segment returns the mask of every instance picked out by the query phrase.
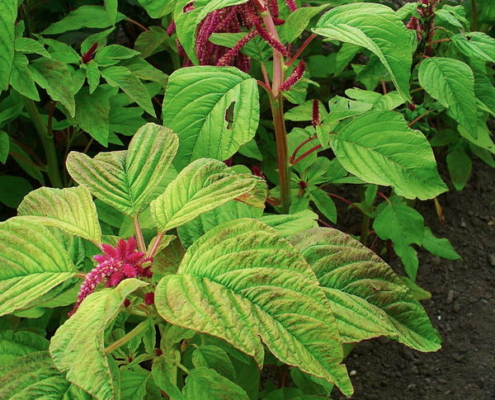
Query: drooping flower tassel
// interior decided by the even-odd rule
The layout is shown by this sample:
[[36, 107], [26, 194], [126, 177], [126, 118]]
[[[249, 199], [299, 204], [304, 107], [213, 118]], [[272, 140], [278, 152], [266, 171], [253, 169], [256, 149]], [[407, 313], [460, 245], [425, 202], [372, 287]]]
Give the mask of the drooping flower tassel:
[[302, 77], [306, 69], [306, 65], [302, 60], [294, 69], [292, 73], [286, 81], [282, 83], [280, 87], [280, 91], [287, 91], [291, 89]]

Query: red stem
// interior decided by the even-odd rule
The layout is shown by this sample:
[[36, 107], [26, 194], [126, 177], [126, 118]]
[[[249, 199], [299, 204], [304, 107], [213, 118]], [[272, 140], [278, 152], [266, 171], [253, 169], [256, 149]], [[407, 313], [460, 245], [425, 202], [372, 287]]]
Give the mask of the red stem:
[[291, 163], [293, 167], [294, 166], [297, 165], [297, 164], [309, 155], [323, 147], [322, 146], [321, 144], [318, 144], [304, 153]]
[[293, 164], [295, 158], [299, 150], [306, 144], [317, 138], [316, 136], [310, 136], [298, 145], [293, 152], [292, 156], [290, 158], [290, 163]]
[[328, 196], [338, 199], [342, 201], [355, 209], [361, 213], [363, 213], [363, 211], [357, 206], [348, 200], [343, 197], [340, 196], [333, 193], [327, 193]]
[[286, 66], [289, 67], [294, 63], [305, 49], [317, 36], [316, 34], [311, 34], [299, 48], [297, 52], [295, 54], [290, 60], [286, 62]]

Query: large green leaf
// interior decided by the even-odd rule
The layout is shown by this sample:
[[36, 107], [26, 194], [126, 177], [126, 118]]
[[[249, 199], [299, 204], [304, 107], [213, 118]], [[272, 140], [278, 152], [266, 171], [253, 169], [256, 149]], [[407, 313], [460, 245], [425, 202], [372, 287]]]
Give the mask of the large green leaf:
[[337, 384], [346, 395], [352, 394], [352, 388], [344, 366], [340, 364], [343, 354], [333, 313], [310, 267], [288, 242], [280, 237], [273, 229], [258, 221], [249, 219], [241, 219], [225, 223], [211, 230], [189, 248], [181, 263], [177, 274], [164, 277], [157, 286], [155, 299], [158, 313], [170, 323], [222, 338], [243, 352], [255, 358], [258, 365], [262, 365], [264, 351], [262, 341], [281, 362], [296, 366], [304, 371]]
[[115, 319], [123, 306], [124, 299], [134, 291], [147, 284], [136, 279], [126, 279], [113, 289], [106, 289], [92, 294], [85, 299], [75, 314], [60, 327], [52, 339], [49, 350], [55, 364], [61, 372], [67, 372], [67, 379], [92, 395], [99, 400], [118, 400], [120, 396], [118, 373], [115, 362], [105, 351], [104, 334], [105, 330]]
[[170, 76], [163, 105], [163, 115], [164, 125], [178, 133], [180, 140], [180, 146], [175, 164], [180, 170], [193, 160], [203, 157], [215, 158], [223, 161], [229, 158], [243, 145], [250, 141], [254, 137], [259, 121], [259, 96], [256, 81], [248, 75], [235, 68], [205, 66], [180, 69]]
[[29, 61], [26, 55], [16, 52], [14, 56], [14, 59], [12, 71], [10, 78], [10, 83], [11, 87], [21, 94], [31, 99], [36, 101], [40, 101], [40, 99], [38, 91], [30, 69], [28, 67]]
[[408, 31], [400, 19], [391, 8], [380, 4], [358, 3], [336, 7], [322, 16], [313, 31], [317, 34], [332, 40], [337, 40], [366, 48], [375, 54], [380, 60], [390, 74], [393, 82], [404, 99], [409, 100], [409, 84], [413, 50], [411, 38]]
[[86, 187], [82, 186], [74, 188], [58, 189], [44, 187], [32, 192], [24, 198], [18, 209], [18, 214], [43, 225], [57, 227], [73, 235], [79, 236], [88, 240], [99, 243], [101, 242], [101, 233], [96, 208], [89, 191]]
[[408, 206], [404, 200], [397, 196], [392, 196], [389, 202], [382, 203], [377, 209], [377, 215], [373, 223], [373, 227], [378, 235], [381, 239], [393, 241], [394, 249], [402, 259], [406, 271], [413, 281], [415, 280], [417, 271], [418, 263], [416, 252], [410, 245], [415, 244], [422, 245], [424, 232], [424, 220], [421, 214], [413, 208]]
[[143, 126], [134, 136], [127, 151], [101, 153], [92, 159], [84, 154], [73, 152], [69, 154], [67, 161], [67, 169], [76, 182], [89, 188], [91, 193], [106, 203], [111, 205], [129, 216], [134, 216], [151, 200], [150, 196], [165, 174], [175, 154], [178, 144], [177, 136], [168, 129], [155, 124], [150, 123]]
[[156, 116], [151, 100], [151, 97], [148, 91], [142, 82], [127, 68], [120, 66], [113, 66], [102, 69], [101, 74], [111, 86], [120, 88], [132, 99], [147, 112], [152, 116]]
[[239, 174], [235, 172], [220, 161], [209, 159], [200, 159], [193, 162], [181, 171], [175, 180], [168, 185], [163, 194], [151, 203], [151, 209], [152, 215], [160, 231], [167, 231], [182, 225], [192, 220], [204, 212], [214, 209], [230, 200], [237, 199], [263, 209], [266, 196], [266, 184], [258, 178], [250, 174]]
[[17, 16], [18, 0], [5, 0], [0, 3], [0, 91], [8, 89], [10, 77], [12, 71], [14, 59], [14, 49], [15, 27], [15, 23]]
[[48, 229], [34, 222], [26, 220], [20, 216], [0, 223], [0, 316], [22, 309], [48, 293], [51, 289], [73, 277], [77, 271], [67, 252]]
[[193, 369], [186, 379], [186, 385], [183, 390], [184, 400], [220, 400], [249, 400], [248, 396], [242, 388], [212, 369], [204, 367], [200, 367]]
[[147, 11], [151, 18], [160, 18], [172, 12], [174, 8], [175, 2], [168, 0], [138, 0], [138, 3]]
[[53, 100], [58, 101], [66, 108], [71, 116], [75, 116], [75, 101], [74, 96], [76, 89], [74, 86], [71, 73], [65, 63], [52, 59], [42, 57], [36, 60], [29, 65], [31, 73], [34, 79], [40, 86], [46, 90], [49, 95]]
[[106, 10], [103, 6], [84, 5], [71, 12], [64, 18], [52, 24], [41, 33], [44, 35], [52, 35], [74, 30], [80, 30], [84, 28], [89, 28], [100, 29], [109, 27], [124, 19], [125, 15], [117, 12], [116, 19], [112, 20]]
[[38, 335], [31, 332], [23, 331], [13, 332], [15, 331], [2, 331], [0, 334], [0, 366], [1, 366], [11, 363], [16, 358], [31, 353], [48, 349], [49, 341], [46, 339]]
[[292, 43], [295, 39], [299, 37], [303, 31], [304, 31], [311, 20], [313, 18], [322, 12], [322, 11], [330, 6], [330, 4], [325, 4], [315, 7], [302, 7], [290, 13], [286, 21], [281, 27], [280, 37], [283, 42]]
[[356, 240], [338, 230], [329, 228], [316, 228], [294, 236], [291, 241], [311, 266], [323, 287], [335, 313], [340, 334], [345, 342], [356, 342], [378, 336], [385, 335], [415, 349], [422, 351], [436, 351], [440, 346], [440, 337], [434, 329], [421, 305], [417, 302], [399, 277], [394, 274], [391, 268], [371, 251]]
[[337, 130], [338, 134], [332, 136], [331, 146], [340, 162], [344, 168], [366, 182], [382, 185], [392, 186], [399, 195], [412, 199], [417, 197], [422, 200], [432, 198], [447, 190], [436, 169], [436, 164], [432, 149], [424, 135], [418, 131], [411, 130], [399, 113], [383, 111], [365, 113], [350, 121], [345, 121], [338, 126]]
[[457, 121], [461, 127], [467, 130], [470, 135], [475, 139], [477, 138], [477, 113], [476, 101], [474, 91], [474, 77], [471, 68], [466, 64], [461, 61], [450, 58], [434, 57], [424, 60], [420, 65], [418, 75], [420, 84], [431, 96], [439, 101], [443, 106], [447, 107], [447, 114]]
[[480, 59], [486, 61], [494, 63], [495, 61], [495, 39], [482, 32], [471, 32], [464, 35], [458, 34], [452, 36], [451, 40], [461, 53], [470, 58]]
[[37, 400], [41, 399], [60, 400], [64, 399], [64, 394], [68, 389], [70, 384], [65, 378], [63, 374], [58, 371], [50, 357], [48, 351], [37, 351], [17, 358], [10, 363], [0, 367], [0, 398], [4, 400]]

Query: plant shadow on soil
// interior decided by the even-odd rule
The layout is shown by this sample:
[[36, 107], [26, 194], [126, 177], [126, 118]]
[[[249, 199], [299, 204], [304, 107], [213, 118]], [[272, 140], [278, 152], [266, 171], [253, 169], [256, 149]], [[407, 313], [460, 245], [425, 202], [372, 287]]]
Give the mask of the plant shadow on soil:
[[[437, 353], [420, 353], [388, 339], [380, 338], [359, 343], [344, 362], [348, 367], [355, 390], [354, 400], [482, 400], [495, 399], [495, 187], [495, 170], [480, 162], [474, 160], [472, 176], [463, 192], [451, 191], [440, 196], [439, 200], [443, 208], [446, 222], [441, 224], [436, 213], [433, 201], [422, 202], [417, 207], [436, 236], [448, 238], [461, 256], [462, 260], [452, 261], [438, 258], [422, 250], [418, 251], [420, 259], [417, 283], [432, 294], [432, 299], [422, 302], [434, 326], [440, 333], [443, 340], [442, 347]], [[395, 259], [389, 263], [396, 271], [400, 270], [400, 263]], [[345, 400], [344, 396], [335, 391], [332, 398], [336, 400]]]

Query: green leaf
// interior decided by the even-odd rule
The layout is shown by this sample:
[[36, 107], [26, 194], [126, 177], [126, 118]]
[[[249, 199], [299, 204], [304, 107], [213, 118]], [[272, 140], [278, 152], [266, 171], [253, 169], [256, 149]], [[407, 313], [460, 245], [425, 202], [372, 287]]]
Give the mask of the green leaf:
[[97, 51], [94, 61], [99, 65], [103, 67], [114, 65], [118, 63], [122, 60], [131, 58], [140, 54], [140, 52], [128, 48], [120, 45], [115, 44], [113, 45], [106, 46]]
[[[21, 147], [13, 141], [10, 141], [9, 146], [12, 153], [13, 158], [26, 173], [41, 184], [44, 185], [44, 178], [42, 173], [40, 169], [35, 166], [35, 162], [31, 159], [30, 155]], [[28, 160], [29, 162], [23, 161]], [[21, 157], [17, 157], [17, 155]]]
[[472, 169], [472, 160], [463, 147], [459, 146], [449, 152], [446, 158], [447, 165], [452, 182], [456, 190], [459, 191], [463, 190], [467, 183], [471, 175]]
[[380, 238], [384, 240], [392, 240], [396, 253], [401, 257], [407, 273], [415, 280], [418, 263], [416, 252], [409, 244], [421, 244], [423, 240], [424, 230], [424, 220], [420, 213], [407, 205], [404, 200], [396, 196], [392, 196], [389, 202], [382, 203], [377, 209], [377, 217], [373, 223], [373, 227]]
[[350, 97], [361, 102], [366, 103], [372, 104], [375, 110], [385, 110], [390, 111], [403, 104], [404, 104], [404, 100], [399, 93], [395, 91], [389, 92], [384, 95], [376, 92], [359, 89], [355, 88], [353, 89], [348, 89], [345, 93]]
[[457, 253], [452, 245], [448, 239], [444, 238], [436, 238], [429, 227], [425, 227], [422, 245], [426, 250], [435, 255], [439, 257], [445, 258], [451, 260], [456, 260], [461, 259], [461, 256]]
[[136, 50], [140, 52], [142, 58], [147, 58], [152, 55], [162, 50], [164, 46], [160, 47], [169, 37], [165, 29], [161, 27], [155, 26], [151, 26], [148, 31], [145, 31], [139, 35], [135, 42], [134, 46]]
[[53, 226], [61, 229], [69, 233], [97, 243], [101, 243], [101, 232], [98, 220], [96, 209], [89, 190], [85, 187], [81, 187], [58, 189], [43, 187], [30, 193], [19, 206], [18, 213], [20, 216], [24, 216], [30, 220], [45, 226]]
[[2, 130], [0, 130], [0, 163], [5, 164], [7, 159], [9, 155], [10, 147], [9, 141], [10, 141], [8, 133]]
[[[182, 225], [192, 220], [204, 212], [211, 210], [233, 199], [246, 202], [252, 197], [252, 204], [259, 208], [263, 208], [266, 195], [266, 185], [258, 178], [249, 174], [237, 174], [220, 161], [209, 159], [200, 159], [193, 162], [181, 171], [175, 180], [168, 185], [164, 193], [151, 203], [151, 213], [160, 231], [167, 231]], [[264, 190], [258, 191], [259, 185], [263, 186]]]
[[31, 183], [24, 178], [15, 176], [4, 175], [0, 177], [0, 202], [8, 207], [16, 209], [22, 200], [29, 192], [33, 190]]
[[[186, 249], [197, 240], [205, 233], [211, 229], [225, 222], [240, 218], [257, 218], [262, 216], [263, 210], [259, 208], [253, 207], [238, 201], [232, 200], [234, 201], [229, 201], [215, 208], [200, 214], [192, 220], [178, 228], [178, 233], [182, 244]], [[277, 217], [281, 217], [279, 214]]]
[[337, 130], [338, 134], [332, 136], [331, 146], [340, 162], [345, 169], [366, 182], [375, 184], [392, 186], [399, 195], [412, 199], [417, 198], [422, 200], [432, 198], [447, 190], [436, 169], [436, 162], [430, 145], [422, 133], [410, 129], [400, 114], [386, 111], [377, 111], [364, 114], [350, 121], [345, 121], [338, 126]]
[[357, 3], [336, 7], [322, 16], [313, 31], [317, 34], [332, 40], [337, 40], [366, 48], [375, 54], [380, 60], [390, 74], [393, 82], [401, 95], [405, 100], [409, 101], [409, 85], [413, 48], [408, 31], [400, 19], [391, 8], [380, 4]]
[[305, 30], [311, 19], [318, 15], [322, 11], [330, 6], [329, 4], [325, 4], [315, 7], [302, 7], [290, 13], [284, 24], [281, 26], [280, 33], [280, 37], [283, 43], [291, 43], [300, 36], [303, 31]]
[[149, 378], [151, 376], [149, 371], [147, 371], [137, 365], [134, 369], [120, 368], [121, 382], [121, 400], [142, 400], [146, 394], [146, 385]]
[[242, 388], [212, 369], [204, 367], [200, 367], [192, 370], [186, 380], [186, 385], [183, 390], [184, 400], [216, 400], [220, 399], [225, 400], [250, 400], [246, 393]]
[[143, 207], [151, 201], [150, 196], [166, 172], [171, 163], [176, 151], [178, 144], [177, 136], [168, 129], [155, 124], [150, 123], [143, 126], [134, 136], [127, 151], [101, 153], [92, 159], [82, 153], [71, 152], [67, 159], [67, 169], [77, 183], [87, 186], [93, 195], [122, 212], [130, 216], [137, 215]]
[[31, 71], [28, 67], [29, 61], [27, 57], [23, 54], [16, 52], [14, 56], [14, 62], [12, 72], [10, 78], [10, 83], [11, 87], [21, 94], [31, 99], [36, 101], [40, 101], [40, 98]]
[[378, 336], [385, 335], [419, 351], [437, 351], [440, 346], [440, 337], [434, 329], [421, 305], [416, 301], [399, 277], [394, 274], [391, 268], [370, 250], [348, 235], [331, 228], [316, 228], [292, 237], [291, 241], [311, 266], [331, 303], [336, 316], [338, 327], [344, 341], [348, 343], [356, 342]]
[[104, 146], [108, 146], [108, 140], [110, 132], [110, 104], [111, 98], [117, 94], [118, 88], [113, 88], [108, 85], [100, 85], [92, 94], [89, 87], [84, 87], [75, 95], [76, 107], [75, 119], [79, 127]]
[[317, 220], [318, 215], [309, 210], [304, 210], [293, 214], [286, 214], [282, 215], [265, 213], [262, 217], [258, 218], [260, 221], [277, 230], [280, 235], [284, 237], [290, 236], [299, 232], [305, 230], [318, 226]]
[[49, 341], [46, 339], [38, 335], [31, 332], [23, 331], [13, 332], [15, 331], [2, 331], [0, 334], [0, 367], [10, 363], [18, 357], [31, 353], [48, 349]]
[[108, 15], [109, 20], [112, 24], [112, 25], [116, 23], [117, 22], [118, 8], [118, 0], [104, 0], [104, 3], [105, 9]]
[[[82, 303], [75, 314], [60, 327], [52, 338], [49, 350], [54, 363], [61, 372], [67, 372], [67, 379], [100, 400], [119, 399], [120, 385], [116, 363], [105, 351], [104, 334], [105, 330], [115, 319], [122, 308], [125, 298], [137, 289], [147, 284], [136, 279], [126, 279], [113, 289], [106, 289], [89, 295]], [[84, 361], [80, 362], [82, 356]]]
[[195, 368], [206, 367], [215, 370], [217, 373], [231, 381], [236, 382], [236, 374], [232, 363], [226, 351], [219, 347], [212, 345], [203, 345], [196, 348], [192, 354], [192, 362]]
[[[203, 157], [215, 158], [223, 161], [231, 157], [243, 145], [250, 141], [254, 137], [259, 121], [259, 96], [256, 81], [248, 75], [235, 68], [227, 67], [215, 67], [206, 66], [180, 69], [170, 76], [163, 104], [163, 115], [164, 125], [170, 128], [179, 135], [180, 146], [175, 164], [180, 170], [193, 160]], [[227, 117], [229, 110], [231, 117]]]
[[120, 65], [124, 66], [130, 70], [134, 74], [139, 78], [143, 80], [150, 81], [158, 83], [161, 87], [165, 87], [167, 83], [168, 76], [160, 70], [154, 67], [146, 61], [139, 57], [135, 57], [135, 58], [127, 60], [121, 61]]
[[172, 381], [173, 377], [177, 372], [177, 366], [173, 365], [175, 361], [180, 362], [180, 355], [179, 351], [174, 349], [171, 354], [167, 354], [154, 358], [152, 366], [152, 375], [156, 384], [172, 399], [177, 400], [184, 400], [181, 392], [176, 385], [176, 380]]
[[0, 91], [8, 89], [10, 77], [13, 68], [14, 58], [14, 49], [15, 27], [17, 16], [18, 0], [6, 0], [1, 2], [0, 3]]
[[262, 366], [264, 350], [260, 339], [281, 362], [299, 367], [303, 371], [337, 384], [346, 395], [352, 394], [352, 388], [344, 366], [339, 364], [343, 356], [341, 345], [333, 314], [309, 266], [287, 241], [283, 239], [272, 229], [258, 221], [249, 219], [239, 219], [221, 225], [211, 230], [189, 248], [180, 265], [178, 274], [165, 276], [157, 286], [155, 299], [158, 312], [167, 322], [224, 339], [238, 349], [254, 358]]
[[429, 94], [447, 108], [447, 114], [457, 121], [463, 128], [467, 130], [472, 137], [476, 139], [477, 135], [477, 126], [476, 103], [474, 92], [474, 80], [473, 73], [470, 67], [461, 61], [449, 58], [435, 57], [424, 60], [420, 65], [418, 75], [420, 84], [426, 91]]
[[[488, 109], [491, 114], [495, 117], [495, 87], [487, 76], [479, 73], [474, 74], [475, 79], [474, 88], [477, 101], [482, 102], [484, 106]], [[466, 137], [469, 138], [469, 135]]]
[[16, 51], [28, 54], [37, 54], [47, 58], [51, 58], [51, 56], [41, 43], [33, 39], [22, 37], [15, 39], [15, 49]]
[[46, 90], [48, 94], [53, 100], [58, 101], [66, 108], [71, 116], [75, 116], [75, 102], [74, 97], [75, 91], [73, 85], [71, 74], [65, 63], [63, 63], [54, 59], [40, 58], [28, 65], [36, 83]]
[[[86, 64], [86, 76], [89, 86], [89, 93], [92, 94], [96, 89], [99, 86], [101, 74], [99, 68], [98, 64], [93, 60]], [[77, 99], [76, 97], [76, 101], [77, 103]]]
[[52, 24], [41, 33], [44, 35], [53, 35], [75, 30], [81, 30], [85, 28], [89, 28], [100, 29], [107, 28], [124, 19], [125, 15], [117, 12], [116, 19], [111, 20], [106, 10], [103, 6], [84, 5], [70, 12], [66, 17]]
[[490, 62], [495, 62], [495, 39], [482, 32], [471, 32], [464, 35], [459, 34], [451, 36], [451, 39], [454, 44], [461, 53], [470, 58], [475, 58]]
[[324, 190], [314, 187], [309, 189], [307, 193], [308, 193], [309, 197], [314, 203], [318, 210], [331, 222], [336, 223], [337, 221], [337, 210], [335, 204], [328, 194]]
[[127, 68], [120, 66], [111, 66], [100, 71], [102, 75], [111, 86], [120, 88], [132, 99], [147, 112], [152, 116], [156, 117], [149, 93], [143, 83]]
[[174, 7], [175, 3], [174, 1], [166, 0], [138, 0], [138, 3], [144, 8], [151, 18], [157, 19], [169, 14], [173, 12]]
[[51, 289], [75, 276], [76, 270], [66, 251], [47, 228], [43, 227], [36, 223], [17, 217], [0, 223], [0, 315], [4, 315], [24, 308], [31, 303], [48, 293]]
[[38, 351], [17, 358], [9, 364], [0, 367], [0, 398], [7, 400], [17, 400], [62, 399], [70, 384], [54, 365], [47, 351]]

